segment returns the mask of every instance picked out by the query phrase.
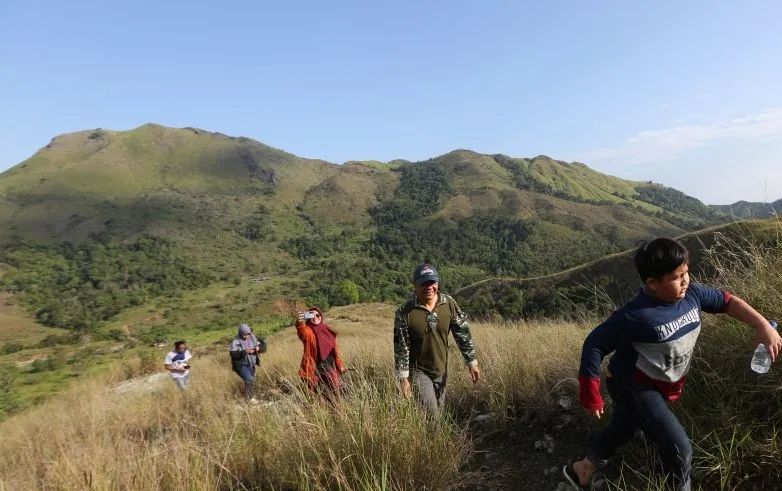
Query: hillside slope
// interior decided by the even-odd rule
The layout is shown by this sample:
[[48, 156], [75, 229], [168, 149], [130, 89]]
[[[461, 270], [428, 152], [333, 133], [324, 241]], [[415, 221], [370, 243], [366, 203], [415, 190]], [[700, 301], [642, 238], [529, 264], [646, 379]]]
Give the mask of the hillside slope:
[[[0, 241], [7, 242], [14, 237], [47, 240], [81, 240], [108, 229], [122, 238], [148, 231], [159, 233], [225, 226], [225, 220], [250, 215], [260, 204], [271, 217], [280, 214], [296, 215], [297, 207], [319, 223], [360, 226], [369, 224], [367, 212], [394, 189], [401, 169], [415, 164], [400, 160], [390, 164], [357, 162], [339, 166], [320, 160], [304, 159], [244, 137], [233, 137], [193, 128], [173, 129], [149, 123], [130, 131], [89, 130], [59, 136], [27, 160], [0, 175]], [[628, 216], [613, 217], [613, 210], [584, 205], [619, 205], [628, 208], [625, 213], [639, 218], [638, 211], [661, 215], [657, 227], [679, 227], [687, 218], [705, 223], [716, 219], [708, 208], [676, 209], [643, 191], [650, 185], [603, 175], [578, 162], [570, 164], [541, 156], [530, 159], [514, 159], [500, 155], [488, 156], [460, 149], [422, 163], [447, 170], [452, 189], [445, 204], [432, 218], [455, 218], [490, 212], [522, 217], [561, 213], [611, 225], [627, 221]], [[275, 224], [287, 232], [286, 223]], [[645, 218], [641, 223], [655, 223]]]
[[[180, 394], [165, 374], [126, 378], [140, 360], [128, 360], [110, 377], [92, 378], [60, 397], [0, 423], [0, 488], [37, 489], [41, 483], [64, 490], [83, 489], [86, 481], [95, 488], [174, 489], [390, 489], [521, 490], [562, 489], [561, 466], [584, 451], [591, 435], [601, 427], [578, 407], [576, 381], [580, 346], [594, 320], [577, 323], [560, 321], [471, 323], [483, 376], [477, 384], [470, 383], [456, 350], [452, 349], [446, 405], [450, 418], [427, 422], [414, 401], [400, 398], [394, 382], [390, 325], [394, 307], [386, 304], [368, 304], [331, 309], [324, 317], [338, 333], [339, 348], [350, 370], [346, 376], [350, 396], [332, 405], [316, 398], [296, 382], [302, 346], [291, 326], [269, 337], [255, 393], [263, 402], [257, 406], [242, 404], [243, 384], [231, 371], [224, 350], [232, 331], [225, 330], [223, 343], [190, 346], [195, 352], [189, 393]], [[774, 439], [779, 419], [779, 372], [761, 380], [747, 374], [746, 360], [752, 349], [750, 332], [708, 315], [685, 397], [676, 407], [687, 430], [697, 444], [694, 463], [694, 489], [717, 489], [727, 483], [732, 489], [772, 489], [779, 476], [782, 457]], [[613, 488], [633, 490], [665, 489], [651, 474], [654, 453], [649, 441], [637, 436], [624, 446], [605, 473]], [[741, 452], [723, 453], [739, 435], [745, 443]], [[157, 365], [165, 353], [161, 349], [151, 362]]]
[[765, 203], [741, 201], [728, 205], [711, 205], [710, 207], [723, 214], [740, 219], [748, 219], [752, 218], [759, 219], [768, 218], [772, 216], [778, 217], [782, 211], [782, 198], [772, 203]]
[[[102, 306], [104, 312], [69, 321], [69, 325], [92, 325], [162, 290], [145, 285], [185, 276], [192, 279], [181, 288], [200, 288], [211, 279], [234, 281], [270, 274], [290, 275], [309, 300], [325, 305], [400, 299], [407, 291], [409, 271], [423, 259], [440, 265], [451, 290], [493, 275], [532, 276], [550, 274], [629, 247], [639, 239], [657, 235], [676, 235], [727, 219], [675, 189], [603, 175], [580, 163], [567, 163], [543, 156], [527, 159], [457, 150], [423, 162], [353, 162], [341, 165], [299, 157], [246, 138], [188, 128], [178, 129], [149, 124], [129, 131], [90, 130], [59, 136], [26, 161], [0, 175], [0, 259], [16, 268], [6, 283], [42, 321], [63, 327], [44, 312], [88, 312], [86, 301]], [[143, 268], [126, 263], [129, 255], [151, 260]], [[43, 264], [65, 270], [57, 277], [45, 274]], [[176, 294], [174, 284], [163, 293]]]
[[[586, 309], [606, 313], [613, 310], [631, 298], [641, 285], [633, 264], [633, 248], [549, 275], [523, 278], [490, 278], [473, 283], [454, 292], [455, 297], [467, 308], [479, 315], [498, 315], [516, 317], [565, 315]], [[760, 244], [773, 244], [780, 240], [780, 223], [778, 219], [744, 221], [709, 228], [677, 237], [690, 251], [691, 275], [696, 281], [713, 273], [703, 262], [704, 252], [718, 242], [734, 242], [740, 245], [750, 241]]]
[[[225, 217], [240, 217], [242, 207], [248, 215], [261, 203], [273, 208], [289, 208], [300, 202], [307, 188], [334, 174], [335, 166], [319, 161], [303, 159], [245, 138], [236, 138], [195, 129], [175, 129], [149, 124], [127, 132], [93, 130], [59, 136], [28, 160], [0, 175], [0, 194], [5, 200], [2, 218], [3, 240], [7, 241], [10, 234], [44, 240], [79, 240], [109, 228], [121, 238], [148, 231], [161, 234], [183, 232], [189, 228], [204, 229], [218, 226]], [[273, 193], [277, 199], [253, 199]]]

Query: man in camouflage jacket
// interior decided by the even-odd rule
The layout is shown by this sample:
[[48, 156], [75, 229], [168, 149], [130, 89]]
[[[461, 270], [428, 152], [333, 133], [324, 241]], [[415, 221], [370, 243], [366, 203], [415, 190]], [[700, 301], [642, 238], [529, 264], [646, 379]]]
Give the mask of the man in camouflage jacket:
[[414, 296], [398, 309], [395, 314], [394, 331], [394, 349], [396, 374], [399, 379], [401, 392], [405, 397], [409, 397], [414, 393], [429, 414], [437, 414], [442, 407], [447, 383], [448, 333], [451, 332], [461, 352], [469, 370], [472, 381], [477, 382], [480, 376], [474, 345], [466, 316], [452, 297], [439, 292], [439, 275], [431, 265], [425, 263], [418, 266], [413, 274]]

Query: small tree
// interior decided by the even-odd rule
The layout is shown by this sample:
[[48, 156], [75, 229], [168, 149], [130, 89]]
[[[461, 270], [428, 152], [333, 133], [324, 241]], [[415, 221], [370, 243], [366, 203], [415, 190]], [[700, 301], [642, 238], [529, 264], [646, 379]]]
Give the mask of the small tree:
[[359, 302], [360, 298], [358, 286], [352, 281], [348, 280], [345, 280], [339, 283], [338, 289], [339, 303], [345, 305], [357, 303]]

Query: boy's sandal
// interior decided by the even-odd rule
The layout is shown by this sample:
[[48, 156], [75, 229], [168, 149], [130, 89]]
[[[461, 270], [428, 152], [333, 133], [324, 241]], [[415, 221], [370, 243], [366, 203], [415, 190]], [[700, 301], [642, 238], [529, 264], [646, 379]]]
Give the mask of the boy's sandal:
[[566, 464], [563, 468], [563, 474], [566, 479], [571, 486], [576, 490], [583, 491], [588, 491], [590, 488], [590, 483], [585, 486], [581, 486], [580, 484], [578, 475], [574, 469], [573, 470], [572, 464]]

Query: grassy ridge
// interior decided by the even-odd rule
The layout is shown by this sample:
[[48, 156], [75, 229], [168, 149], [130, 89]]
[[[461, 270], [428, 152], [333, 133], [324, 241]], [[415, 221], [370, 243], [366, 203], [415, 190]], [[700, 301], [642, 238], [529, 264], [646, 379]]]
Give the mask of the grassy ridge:
[[762, 219], [772, 217], [778, 217], [782, 210], [782, 198], [772, 203], [753, 203], [744, 201], [740, 201], [729, 205], [710, 205], [714, 209], [729, 216], [739, 219]]
[[[640, 285], [632, 261], [634, 248], [548, 275], [523, 278], [487, 278], [464, 287], [454, 292], [458, 300], [478, 315], [498, 314], [507, 317], [552, 316], [576, 313], [584, 309], [595, 312], [610, 312], [627, 301]], [[780, 241], [780, 222], [774, 219], [768, 220], [751, 220], [713, 227], [678, 237], [691, 253], [691, 270], [694, 278], [701, 280], [715, 275], [714, 261], [706, 252], [717, 243], [730, 243], [740, 250], [745, 243], [772, 245]]]
[[[399, 162], [392, 165], [353, 163], [338, 167], [319, 160], [303, 159], [246, 138], [237, 138], [190, 128], [176, 129], [149, 124], [127, 132], [92, 130], [59, 136], [33, 157], [0, 175], [0, 242], [24, 239], [80, 241], [94, 234], [109, 234], [114, 240], [125, 240], [146, 232], [171, 238], [185, 248], [198, 250], [192, 239], [197, 236], [212, 255], [231, 243], [231, 234], [261, 208], [272, 233], [247, 247], [264, 255], [273, 249], [293, 237], [306, 233], [378, 226], [369, 219], [369, 210], [392, 196], [400, 176], [418, 167], [443, 169], [449, 176], [449, 191], [435, 208], [419, 214], [422, 224], [495, 214], [510, 219], [536, 219], [576, 231], [591, 230], [622, 244], [652, 230], [656, 233], [678, 233], [691, 211], [662, 206], [637, 191], [641, 185], [598, 173], [581, 164], [569, 164], [544, 157], [515, 159], [460, 150], [420, 163]], [[395, 200], [403, 199], [406, 194], [396, 194]]]

